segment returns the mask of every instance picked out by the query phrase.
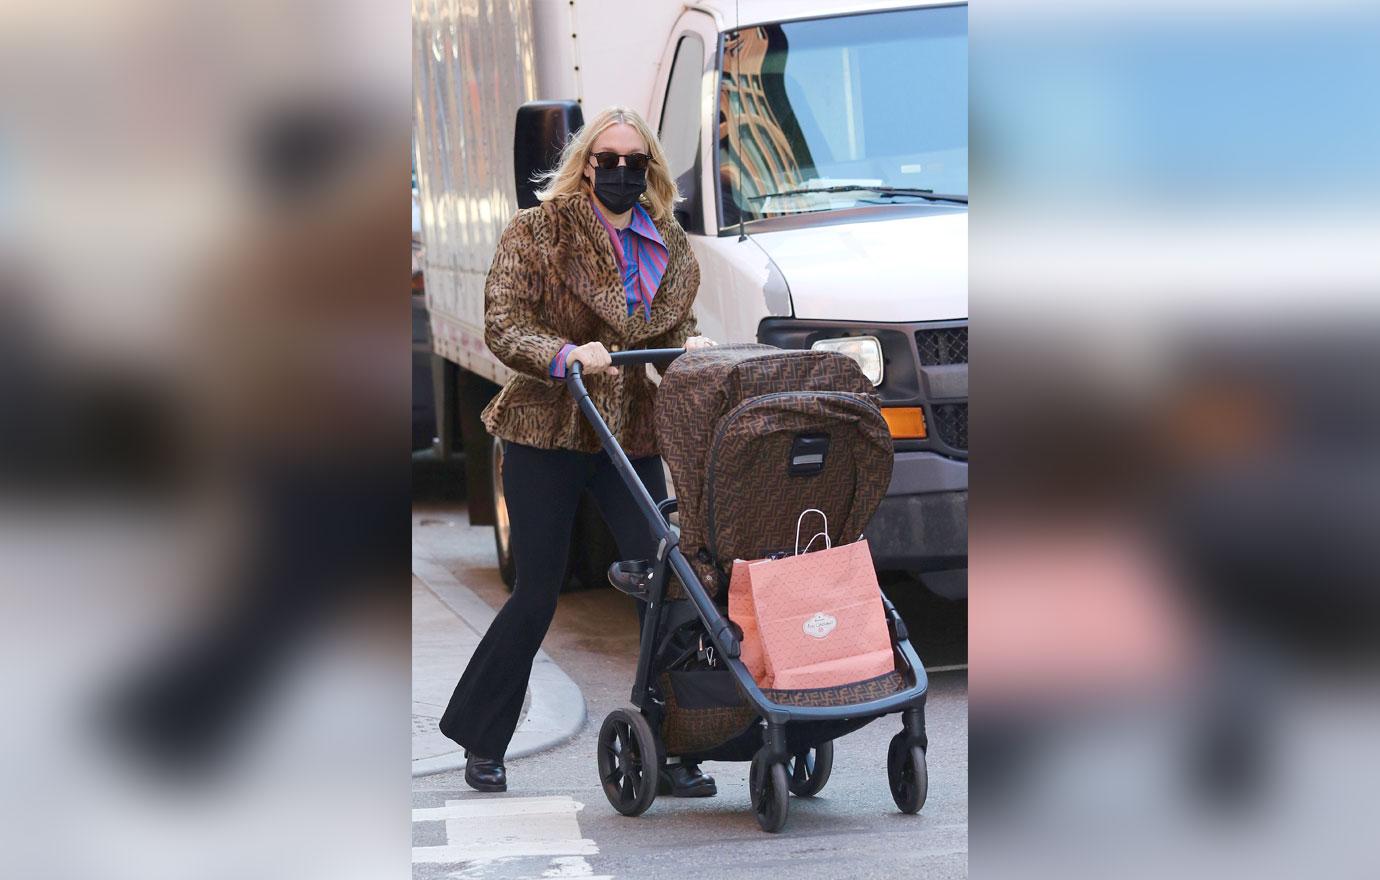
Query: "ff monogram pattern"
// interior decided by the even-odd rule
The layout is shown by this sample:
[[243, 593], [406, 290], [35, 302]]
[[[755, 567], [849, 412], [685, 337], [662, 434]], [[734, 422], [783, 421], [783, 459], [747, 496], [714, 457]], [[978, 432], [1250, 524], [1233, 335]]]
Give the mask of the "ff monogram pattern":
[[714, 707], [690, 708], [679, 705], [669, 674], [662, 672], [659, 681], [666, 703], [666, 710], [661, 729], [662, 738], [669, 754], [680, 755], [707, 751], [732, 739], [747, 730], [758, 717], [752, 705], [739, 695], [737, 703]]
[[[789, 351], [751, 344], [723, 346], [682, 356], [668, 368], [655, 404], [656, 432], [677, 493], [682, 546], [710, 596], [722, 595], [721, 572], [730, 569], [735, 558], [754, 559], [793, 547], [796, 515], [807, 507], [821, 508], [828, 517], [830, 539], [839, 544], [858, 538], [889, 486], [893, 454], [889, 431], [877, 408], [871, 385], [851, 358], [833, 352]], [[790, 445], [799, 432], [826, 433], [830, 438], [822, 472], [805, 475], [789, 474]]]
[[905, 681], [899, 673], [892, 671], [868, 680], [837, 687], [786, 690], [766, 689], [763, 693], [772, 701], [781, 704], [802, 707], [828, 707], [857, 704], [884, 698], [905, 688]]

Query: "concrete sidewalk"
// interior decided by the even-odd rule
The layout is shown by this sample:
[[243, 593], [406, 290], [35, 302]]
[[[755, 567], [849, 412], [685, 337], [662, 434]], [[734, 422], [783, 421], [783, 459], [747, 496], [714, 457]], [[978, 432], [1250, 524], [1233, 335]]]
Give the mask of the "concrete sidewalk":
[[[464, 767], [463, 750], [437, 730], [437, 723], [455, 686], [478, 643], [497, 611], [460, 582], [421, 545], [413, 542], [412, 642], [413, 646], [412, 773], [414, 777]], [[577, 685], [542, 651], [536, 656], [521, 719], [505, 758], [514, 759], [535, 753], [572, 739], [583, 727], [586, 716], [585, 700]]]

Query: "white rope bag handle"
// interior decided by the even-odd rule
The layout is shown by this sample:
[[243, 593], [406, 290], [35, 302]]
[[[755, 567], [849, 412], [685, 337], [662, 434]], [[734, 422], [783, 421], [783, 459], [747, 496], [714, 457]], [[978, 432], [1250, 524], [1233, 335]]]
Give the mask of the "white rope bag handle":
[[831, 541], [827, 532], [828, 526], [827, 516], [821, 510], [814, 508], [810, 508], [803, 511], [798, 518], [797, 522], [795, 544], [795, 555], [800, 555], [801, 553], [799, 542], [800, 530], [805, 515], [811, 512], [817, 513], [823, 519], [825, 530], [814, 534], [807, 543], [803, 552], [808, 553], [815, 539], [824, 536], [826, 549], [832, 549]]

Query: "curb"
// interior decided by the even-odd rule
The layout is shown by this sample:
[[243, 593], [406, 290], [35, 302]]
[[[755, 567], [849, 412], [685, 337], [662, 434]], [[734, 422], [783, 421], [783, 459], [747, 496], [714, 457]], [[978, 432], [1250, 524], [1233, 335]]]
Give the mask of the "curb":
[[[529, 685], [530, 701], [527, 712], [514, 735], [503, 759], [511, 760], [528, 756], [568, 742], [576, 736], [584, 726], [587, 716], [585, 699], [578, 686], [543, 650], [539, 650], [534, 659]], [[450, 572], [430, 558], [414, 542], [411, 572], [453, 613], [478, 634], [483, 634], [496, 616], [496, 612], [472, 591], [455, 580]], [[412, 760], [412, 777], [417, 777], [460, 769], [466, 765], [463, 751], [457, 748], [454, 752]]]

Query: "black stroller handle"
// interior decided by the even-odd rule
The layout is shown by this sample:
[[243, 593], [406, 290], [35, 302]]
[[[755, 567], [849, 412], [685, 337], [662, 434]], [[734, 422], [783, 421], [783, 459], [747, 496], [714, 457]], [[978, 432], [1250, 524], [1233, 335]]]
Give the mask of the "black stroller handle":
[[668, 348], [666, 349], [654, 349], [628, 350], [611, 353], [612, 362], [614, 366], [627, 365], [635, 365], [649, 363], [668, 363], [686, 352], [685, 348]]
[[[637, 349], [614, 352], [610, 353], [612, 366], [638, 365], [650, 363], [659, 364], [668, 363], [685, 353], [685, 348], [667, 348], [665, 349]], [[570, 363], [565, 376], [565, 381], [577, 401], [587, 397], [583, 384], [583, 364], [577, 360]]]

